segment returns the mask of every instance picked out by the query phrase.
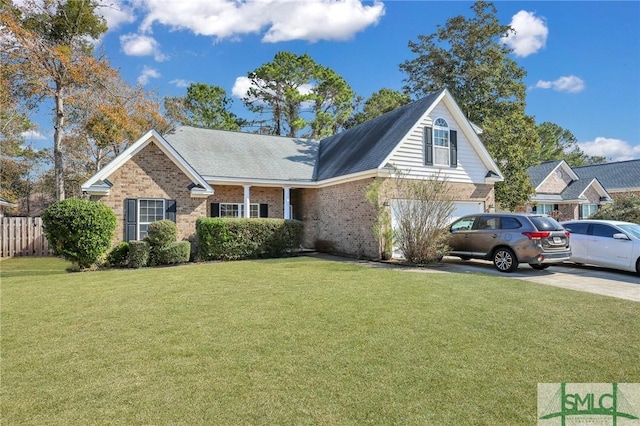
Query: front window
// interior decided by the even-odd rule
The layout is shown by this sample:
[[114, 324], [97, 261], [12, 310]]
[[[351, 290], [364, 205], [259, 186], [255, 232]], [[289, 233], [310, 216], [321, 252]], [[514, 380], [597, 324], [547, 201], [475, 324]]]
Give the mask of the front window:
[[596, 212], [598, 208], [598, 204], [582, 204], [581, 207], [581, 217], [586, 219], [587, 218], [588, 218]]
[[[219, 208], [220, 208], [219, 217], [224, 217], [241, 218], [245, 217], [244, 214], [244, 203], [220, 203]], [[259, 204], [250, 204], [250, 218], [257, 218], [260, 216], [259, 211], [260, 209]]]
[[536, 207], [536, 213], [541, 214], [545, 214], [549, 215], [555, 210], [553, 204], [538, 204]]
[[138, 202], [138, 210], [139, 214], [138, 221], [138, 235], [137, 239], [140, 240], [147, 236], [148, 231], [148, 227], [150, 223], [164, 219], [165, 208], [164, 204], [165, 200], [160, 200], [140, 199]]
[[435, 120], [433, 128], [433, 151], [434, 165], [446, 166], [450, 166], [450, 148], [449, 127], [447, 122], [442, 117]]

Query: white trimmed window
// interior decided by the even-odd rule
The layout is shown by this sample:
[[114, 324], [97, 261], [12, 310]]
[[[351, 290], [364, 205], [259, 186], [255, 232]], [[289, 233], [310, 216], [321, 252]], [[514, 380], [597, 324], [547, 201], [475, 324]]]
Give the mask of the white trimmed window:
[[584, 219], [588, 218], [595, 213], [598, 209], [598, 205], [596, 204], [583, 204], [580, 206], [581, 210], [581, 215], [580, 217]]
[[450, 165], [450, 147], [449, 126], [446, 120], [442, 118], [438, 118], [434, 121], [433, 132], [433, 165], [448, 166]]
[[132, 198], [125, 199], [124, 206], [125, 230], [124, 235], [125, 241], [140, 240], [147, 236], [149, 224], [156, 221], [165, 220], [177, 221], [177, 205], [176, 200], [166, 199], [139, 199]]
[[536, 213], [541, 214], [545, 214], [549, 215], [550, 214], [555, 210], [554, 205], [555, 204], [537, 204], [536, 209]]
[[165, 219], [165, 199], [138, 199], [138, 221], [137, 219], [138, 226], [137, 239], [140, 240], [147, 236], [149, 223]]
[[[241, 218], [245, 217], [244, 214], [244, 207], [245, 207], [243, 203], [219, 203], [219, 217], [226, 217]], [[254, 203], [250, 203], [250, 218], [256, 218], [260, 217], [260, 204]]]

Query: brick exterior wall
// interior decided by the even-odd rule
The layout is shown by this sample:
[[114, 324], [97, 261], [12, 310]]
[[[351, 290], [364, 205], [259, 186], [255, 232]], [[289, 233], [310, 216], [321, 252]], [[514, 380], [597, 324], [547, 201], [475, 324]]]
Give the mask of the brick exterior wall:
[[556, 172], [551, 173], [543, 182], [540, 186], [537, 192], [539, 193], [552, 194], [560, 194], [572, 181], [569, 175], [562, 169], [562, 178], [558, 177]]
[[92, 196], [93, 200], [99, 201], [110, 207], [115, 213], [118, 221], [113, 244], [123, 241], [125, 237], [124, 221], [125, 198], [170, 199], [176, 200], [177, 215], [177, 225], [180, 239], [195, 239], [195, 220], [206, 215], [206, 200], [201, 198], [191, 198], [188, 186], [193, 182], [153, 143], [149, 143], [145, 148], [111, 174], [107, 179], [113, 184], [108, 196]]
[[[328, 242], [333, 248], [335, 252], [357, 257], [372, 258], [379, 258], [381, 254], [377, 241], [373, 234], [372, 228], [376, 218], [376, 213], [373, 207], [365, 198], [366, 188], [375, 180], [371, 178], [324, 188], [297, 190], [292, 197], [295, 212], [300, 213], [294, 217], [303, 221], [305, 225], [305, 233], [303, 245], [313, 249], [319, 242], [324, 245]], [[483, 184], [473, 184], [451, 183], [452, 194], [456, 201], [476, 201], [484, 204], [486, 210], [495, 203], [493, 185]], [[394, 184], [388, 179], [386, 185], [389, 190]], [[387, 196], [393, 197], [393, 193]]]
[[[114, 244], [124, 240], [125, 200], [130, 198], [161, 199], [176, 200], [177, 211], [176, 220], [180, 239], [195, 240], [195, 223], [198, 218], [211, 216], [211, 203], [244, 203], [244, 188], [240, 185], [214, 185], [215, 194], [207, 198], [192, 198], [188, 186], [193, 182], [152, 142], [110, 175], [108, 179], [112, 184], [109, 195], [91, 197], [110, 207], [115, 213], [118, 220]], [[303, 247], [314, 248], [318, 242], [331, 245], [334, 252], [362, 258], [380, 258], [379, 247], [371, 229], [377, 216], [375, 210], [365, 197], [367, 186], [375, 180], [371, 178], [321, 188], [303, 189], [291, 189], [291, 203], [293, 207], [293, 218], [303, 221], [305, 225]], [[283, 188], [253, 186], [250, 190], [251, 203], [269, 204], [269, 218], [283, 218]], [[494, 203], [493, 185], [451, 184], [456, 200], [483, 202], [486, 207]]]
[[313, 248], [318, 244], [329, 244], [333, 246], [333, 252], [357, 257], [374, 258], [379, 257], [378, 244], [372, 232], [372, 225], [375, 218], [375, 211], [365, 198], [366, 188], [374, 179], [364, 179], [323, 188], [296, 190], [291, 198], [295, 213], [294, 217], [303, 221], [305, 225], [305, 232], [303, 246]]

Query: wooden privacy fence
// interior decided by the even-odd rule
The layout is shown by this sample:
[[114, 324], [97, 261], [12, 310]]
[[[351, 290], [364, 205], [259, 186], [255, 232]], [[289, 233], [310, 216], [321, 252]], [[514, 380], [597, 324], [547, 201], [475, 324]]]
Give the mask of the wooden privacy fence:
[[43, 231], [42, 219], [38, 217], [2, 217], [0, 220], [0, 257], [31, 256], [46, 256], [53, 255]]

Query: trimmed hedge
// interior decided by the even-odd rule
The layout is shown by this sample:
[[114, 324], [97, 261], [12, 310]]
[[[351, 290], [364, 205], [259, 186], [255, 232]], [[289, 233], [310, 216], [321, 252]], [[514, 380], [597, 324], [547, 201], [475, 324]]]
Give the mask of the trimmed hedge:
[[178, 241], [180, 242], [175, 242], [163, 247], [152, 247], [152, 254], [153, 260], [149, 264], [156, 265], [168, 265], [184, 263], [188, 262], [190, 257], [191, 246], [188, 241]]
[[107, 256], [107, 265], [114, 267], [125, 267], [127, 266], [130, 247], [128, 242], [121, 242], [112, 249]]
[[128, 266], [131, 268], [139, 268], [147, 266], [149, 260], [150, 250], [150, 245], [145, 241], [141, 241], [138, 240], [134, 241], [129, 241], [129, 249]]
[[203, 260], [232, 260], [254, 258], [266, 258], [281, 257], [292, 254], [301, 245], [303, 230], [303, 223], [296, 220], [272, 219], [254, 219], [206, 218], [201, 218], [196, 221], [196, 230], [200, 255]]

